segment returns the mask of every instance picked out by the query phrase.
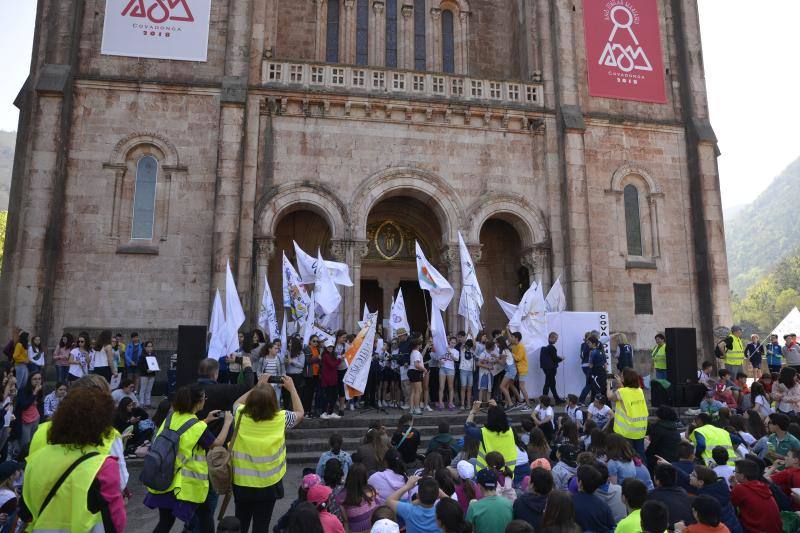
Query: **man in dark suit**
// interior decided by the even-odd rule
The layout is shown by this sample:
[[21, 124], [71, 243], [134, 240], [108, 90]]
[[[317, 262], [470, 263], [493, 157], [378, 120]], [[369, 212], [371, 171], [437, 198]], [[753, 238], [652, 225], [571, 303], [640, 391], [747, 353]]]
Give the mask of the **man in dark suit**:
[[556, 376], [559, 363], [564, 360], [557, 353], [557, 349], [555, 345], [558, 339], [558, 334], [552, 331], [548, 337], [548, 345], [541, 348], [540, 353], [540, 366], [545, 375], [545, 381], [543, 391], [543, 395], [547, 395], [549, 390], [552, 394], [556, 404], [564, 403], [564, 400], [559, 397], [556, 388]]

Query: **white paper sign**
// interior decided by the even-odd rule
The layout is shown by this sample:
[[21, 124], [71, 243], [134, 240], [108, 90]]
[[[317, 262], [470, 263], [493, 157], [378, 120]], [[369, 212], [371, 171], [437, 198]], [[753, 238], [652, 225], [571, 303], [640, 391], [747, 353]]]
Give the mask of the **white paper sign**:
[[106, 0], [106, 6], [101, 53], [107, 55], [125, 56], [192, 61], [206, 61], [207, 57], [211, 4], [211, 0]]
[[155, 356], [149, 356], [145, 357], [148, 368], [148, 371], [153, 372], [158, 372], [160, 369], [157, 360]]

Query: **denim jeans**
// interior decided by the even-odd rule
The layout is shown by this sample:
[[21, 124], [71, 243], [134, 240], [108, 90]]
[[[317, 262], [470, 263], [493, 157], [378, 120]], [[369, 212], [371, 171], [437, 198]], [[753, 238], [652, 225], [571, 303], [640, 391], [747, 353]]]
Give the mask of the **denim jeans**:
[[581, 392], [579, 398], [579, 403], [585, 403], [586, 398], [592, 390], [591, 367], [587, 366], [581, 368], [585, 376], [585, 383], [584, 387]]

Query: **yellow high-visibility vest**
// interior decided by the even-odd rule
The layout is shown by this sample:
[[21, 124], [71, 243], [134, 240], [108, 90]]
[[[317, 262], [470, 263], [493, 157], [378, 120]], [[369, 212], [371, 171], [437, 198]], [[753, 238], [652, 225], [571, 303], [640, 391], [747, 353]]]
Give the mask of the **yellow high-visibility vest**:
[[651, 353], [654, 363], [654, 368], [661, 370], [667, 370], [666, 346], [666, 342], [665, 344], [655, 346]]
[[517, 457], [517, 449], [514, 437], [513, 430], [509, 429], [503, 433], [494, 432], [485, 428], [481, 428], [483, 443], [479, 449], [476, 464], [477, 471], [487, 468], [486, 455], [491, 452], [499, 452], [503, 457], [505, 461], [505, 466], [513, 472], [515, 468]]
[[[48, 444], [47, 435], [52, 422], [49, 420], [40, 424], [34, 434], [29, 445], [29, 454], [32, 454], [44, 447]], [[103, 444], [99, 447], [95, 448], [100, 454], [110, 454], [111, 447], [116, 439], [121, 437], [120, 433], [115, 429], [111, 427], [111, 431], [104, 436]]]
[[[742, 341], [739, 337], [731, 334], [730, 338], [732, 342], [732, 348], [727, 351], [725, 355], [725, 360], [726, 364], [734, 366], [743, 364], [744, 355], [744, 349]], [[731, 376], [732, 380], [736, 376]]]
[[248, 414], [243, 414], [240, 409], [238, 415], [239, 419], [236, 438], [231, 454], [231, 460], [233, 468], [233, 483], [238, 486], [262, 488], [274, 485], [282, 479], [286, 472], [285, 411], [281, 410], [272, 419], [256, 422]]
[[71, 532], [88, 532], [103, 521], [100, 513], [91, 513], [88, 508], [88, 492], [108, 454], [102, 453], [79, 464], [65, 480], [43, 512], [39, 512], [45, 499], [63, 473], [79, 458], [92, 449], [75, 449], [61, 445], [47, 445], [28, 457], [24, 475], [23, 496], [25, 503], [33, 516], [30, 531]]
[[617, 391], [621, 399], [616, 402], [614, 413], [614, 419], [613, 428], [614, 432], [619, 434], [628, 439], [636, 440], [645, 438], [647, 430], [649, 412], [643, 392], [641, 388], [622, 387]]
[[[205, 501], [209, 490], [208, 467], [206, 460], [206, 450], [198, 446], [198, 442], [207, 427], [205, 421], [198, 421], [180, 436], [179, 447], [175, 462], [175, 474], [171, 484], [165, 491], [158, 491], [148, 488], [147, 490], [154, 494], [161, 494], [174, 491], [176, 499], [193, 503], [201, 503]], [[176, 431], [185, 423], [196, 416], [191, 413], [173, 412], [170, 421], [169, 429]], [[165, 420], [159, 429], [158, 433], [162, 432], [167, 421]]]
[[728, 455], [728, 465], [733, 466], [735, 465], [734, 459], [736, 458], [736, 453], [733, 447], [729, 432], [725, 430], [709, 424], [695, 429], [691, 434], [690, 439], [693, 444], [697, 445], [696, 433], [700, 433], [705, 438], [705, 448], [702, 454], [702, 458], [708, 463], [713, 462], [712, 453], [713, 448], [720, 446], [726, 448]]

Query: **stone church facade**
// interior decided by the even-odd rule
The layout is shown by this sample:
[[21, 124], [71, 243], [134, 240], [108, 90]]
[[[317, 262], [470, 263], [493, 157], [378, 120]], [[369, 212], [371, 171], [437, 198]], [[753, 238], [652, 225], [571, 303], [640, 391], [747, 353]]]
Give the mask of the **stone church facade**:
[[[39, 0], [31, 73], [16, 102], [21, 111], [2, 279], [2, 325], [17, 325], [42, 335], [52, 346], [64, 329], [95, 328], [148, 331], [165, 340], [179, 324], [207, 325], [214, 289], [224, 288], [225, 262], [229, 257], [248, 318], [256, 316], [265, 276], [279, 302], [282, 252], [294, 258], [293, 239], [308, 252], [350, 264], [353, 287], [343, 287], [342, 325], [353, 330], [364, 302], [387, 318], [392, 296], [402, 286], [414, 328], [424, 328], [423, 298], [416, 284], [413, 244], [418, 239], [429, 258], [459, 291], [458, 231], [472, 252], [486, 301], [481, 318], [489, 329], [506, 323], [494, 295], [515, 303], [532, 279], [548, 287], [560, 276], [572, 310], [608, 311], [613, 331], [626, 331], [637, 349], [649, 347], [656, 332], [668, 326], [696, 326], [700, 341], [709, 343], [713, 327], [731, 324], [715, 136], [709, 124], [696, 0], [658, 0], [667, 104], [653, 104], [594, 97], [587, 91], [582, 0], [213, 0], [207, 62], [186, 62], [100, 55], [105, 0]], [[449, 328], [458, 329], [457, 296], [445, 315]]]

